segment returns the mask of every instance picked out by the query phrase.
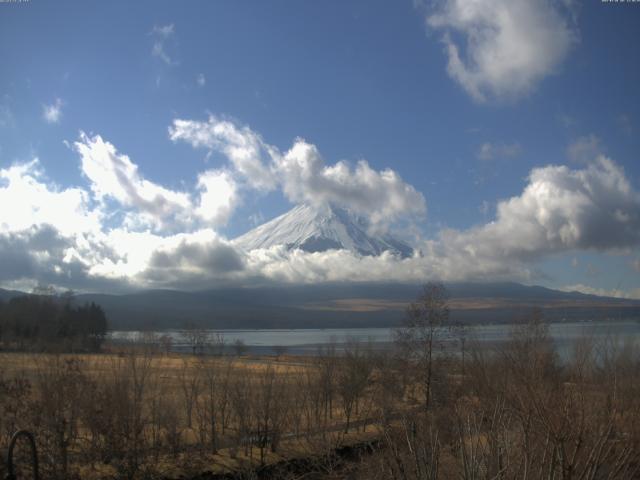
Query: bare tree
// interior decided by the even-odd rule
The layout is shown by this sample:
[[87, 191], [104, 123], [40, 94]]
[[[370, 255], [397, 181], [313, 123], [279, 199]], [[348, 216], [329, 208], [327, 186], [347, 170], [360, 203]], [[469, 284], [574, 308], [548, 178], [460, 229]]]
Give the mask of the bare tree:
[[[217, 453], [218, 445], [218, 429], [219, 431], [218, 419], [225, 413], [227, 394], [225, 386], [225, 372], [224, 367], [220, 368], [219, 361], [207, 358], [202, 360], [199, 369], [202, 379], [202, 389], [203, 393], [196, 402], [201, 432], [202, 443], [208, 442], [212, 453]], [[225, 399], [225, 402], [220, 402], [221, 397]], [[224, 407], [218, 411], [218, 405]]]
[[252, 409], [255, 403], [251, 401], [251, 381], [248, 373], [246, 369], [240, 369], [236, 371], [230, 384], [230, 404], [232, 411], [235, 430], [235, 445], [231, 452], [233, 458], [237, 448], [244, 448], [246, 456], [251, 450], [251, 442], [250, 435], [254, 414]]
[[344, 413], [346, 421], [344, 432], [348, 433], [353, 414], [358, 415], [360, 402], [365, 390], [369, 384], [373, 368], [372, 361], [366, 350], [358, 343], [354, 341], [349, 341], [345, 348], [345, 355], [338, 371], [338, 390], [342, 399]]
[[259, 447], [261, 464], [264, 463], [266, 446], [270, 445], [274, 453], [277, 449], [287, 409], [287, 396], [285, 392], [285, 376], [277, 374], [275, 370], [269, 365], [266, 369], [259, 373], [254, 386], [251, 398], [254, 404], [251, 410], [253, 414], [251, 435]]
[[397, 409], [402, 404], [404, 391], [403, 380], [401, 373], [403, 369], [395, 356], [386, 351], [384, 352], [378, 352], [373, 358], [375, 369], [376, 379], [374, 392], [373, 392], [375, 404], [378, 410], [377, 415], [383, 426], [388, 425]]
[[223, 334], [219, 332], [214, 332], [216, 333], [209, 334], [208, 340], [208, 344], [211, 350], [211, 354], [215, 356], [220, 356], [224, 355], [225, 344], [226, 342]]
[[168, 334], [164, 334], [159, 337], [159, 342], [164, 353], [164, 354], [168, 356], [171, 352], [173, 344], [173, 338]]
[[201, 388], [201, 373], [200, 364], [192, 361], [188, 358], [184, 358], [179, 373], [179, 383], [182, 396], [187, 426], [188, 428], [192, 428], [193, 410]]
[[186, 345], [190, 348], [193, 355], [199, 354], [203, 354], [210, 342], [209, 333], [206, 329], [202, 328], [191, 322], [187, 322], [185, 325], [181, 335]]
[[116, 468], [119, 478], [133, 479], [137, 474], [144, 462], [147, 450], [146, 428], [149, 423], [149, 408], [147, 408], [148, 389], [154, 373], [152, 364], [153, 358], [150, 352], [146, 351], [142, 353], [131, 351], [118, 356], [106, 357], [95, 367], [101, 372], [91, 388], [85, 388], [79, 398], [83, 400], [83, 424], [91, 436], [91, 444], [95, 446], [102, 461], [109, 463]]
[[326, 423], [329, 419], [333, 418], [333, 398], [335, 394], [336, 386], [337, 358], [335, 340], [332, 341], [323, 347], [318, 347], [317, 359], [320, 371], [320, 375], [318, 379], [321, 387], [323, 396], [324, 414], [325, 415], [324, 422]]
[[417, 429], [417, 424], [420, 419], [414, 414], [400, 418], [399, 425], [392, 427], [388, 426], [382, 430], [382, 449], [377, 453], [378, 464], [371, 477], [381, 479], [416, 480], [436, 480], [440, 478], [456, 478], [448, 475], [439, 476], [440, 466], [441, 442], [436, 428], [430, 422]]
[[428, 410], [432, 396], [434, 355], [436, 347], [441, 346], [444, 339], [444, 329], [449, 327], [449, 316], [448, 295], [444, 286], [440, 283], [427, 283], [416, 301], [409, 306], [403, 325], [395, 331], [396, 341], [401, 350], [407, 357], [408, 362], [417, 367], [418, 375], [424, 391], [424, 410]]
[[238, 357], [242, 356], [246, 353], [248, 349], [245, 343], [242, 339], [236, 339], [233, 345], [235, 352]]

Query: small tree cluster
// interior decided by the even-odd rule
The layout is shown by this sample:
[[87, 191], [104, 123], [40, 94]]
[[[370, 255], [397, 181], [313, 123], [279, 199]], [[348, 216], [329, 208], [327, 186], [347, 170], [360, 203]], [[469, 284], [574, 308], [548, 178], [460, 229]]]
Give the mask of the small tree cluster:
[[105, 314], [101, 307], [93, 303], [77, 306], [73, 305], [72, 298], [67, 296], [61, 298], [48, 295], [26, 295], [12, 298], [7, 303], [0, 303], [0, 342], [5, 348], [22, 350], [27, 349], [46, 349], [53, 348], [71, 351], [95, 351], [99, 350], [107, 334], [108, 324]]

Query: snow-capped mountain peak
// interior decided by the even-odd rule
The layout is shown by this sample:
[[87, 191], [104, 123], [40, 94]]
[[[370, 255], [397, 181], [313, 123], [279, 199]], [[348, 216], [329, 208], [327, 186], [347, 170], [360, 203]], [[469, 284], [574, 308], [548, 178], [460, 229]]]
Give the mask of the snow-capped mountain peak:
[[299, 249], [309, 252], [316, 252], [334, 249], [346, 249], [361, 255], [379, 255], [385, 251], [389, 251], [403, 257], [411, 256], [413, 251], [410, 246], [388, 235], [369, 235], [366, 220], [345, 209], [331, 206], [319, 207], [308, 205], [299, 205], [288, 212], [250, 231], [234, 240], [234, 244], [247, 251], [260, 248], [268, 248], [278, 245], [283, 245], [290, 250]]

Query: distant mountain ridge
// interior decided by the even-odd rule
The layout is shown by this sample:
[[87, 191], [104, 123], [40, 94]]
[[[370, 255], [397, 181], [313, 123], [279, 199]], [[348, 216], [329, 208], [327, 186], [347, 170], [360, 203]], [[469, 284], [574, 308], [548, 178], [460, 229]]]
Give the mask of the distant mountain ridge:
[[308, 252], [320, 252], [332, 249], [345, 249], [361, 255], [377, 256], [384, 252], [389, 251], [402, 257], [410, 257], [413, 253], [412, 247], [390, 235], [374, 235], [369, 233], [367, 221], [346, 209], [333, 206], [315, 207], [308, 205], [299, 205], [282, 215], [257, 227], [234, 240], [237, 246], [247, 251], [281, 245], [290, 250], [299, 249]]
[[14, 297], [25, 295], [25, 292], [14, 290], [9, 290], [0, 288], [0, 300], [3, 301], [7, 301]]
[[[113, 329], [128, 330], [145, 329], [182, 328], [188, 321], [208, 328], [229, 329], [280, 328], [347, 328], [393, 326], [401, 321], [408, 305], [421, 292], [421, 286], [414, 284], [366, 283], [335, 283], [315, 285], [293, 285], [285, 284], [257, 287], [231, 287], [192, 292], [169, 290], [148, 290], [119, 295], [103, 294], [81, 294], [76, 297], [78, 303], [94, 302], [103, 307]], [[470, 323], [509, 323], [524, 317], [535, 307], [540, 307], [549, 321], [640, 318], [640, 301], [596, 296], [574, 292], [564, 292], [537, 286], [527, 286], [516, 283], [481, 283], [462, 282], [444, 284], [450, 295], [452, 320]], [[0, 298], [5, 300], [25, 293], [0, 289]]]

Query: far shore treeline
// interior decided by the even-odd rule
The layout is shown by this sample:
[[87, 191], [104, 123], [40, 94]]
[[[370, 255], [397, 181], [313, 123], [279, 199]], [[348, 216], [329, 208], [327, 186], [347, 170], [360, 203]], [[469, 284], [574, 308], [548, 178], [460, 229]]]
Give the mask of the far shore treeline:
[[5, 350], [92, 352], [100, 350], [108, 331], [108, 321], [102, 307], [93, 302], [76, 305], [73, 295], [69, 293], [58, 295], [35, 293], [14, 297], [6, 301], [0, 300], [0, 346]]

